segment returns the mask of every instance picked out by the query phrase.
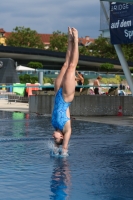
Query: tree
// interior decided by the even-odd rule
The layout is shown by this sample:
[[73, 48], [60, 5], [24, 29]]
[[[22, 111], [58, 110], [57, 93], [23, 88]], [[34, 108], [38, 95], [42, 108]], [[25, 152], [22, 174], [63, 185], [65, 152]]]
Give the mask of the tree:
[[107, 73], [114, 68], [114, 65], [110, 63], [104, 63], [100, 65], [100, 67], [102, 70], [106, 70]]
[[39, 48], [44, 48], [44, 44], [43, 43], [40, 36], [39, 36], [35, 30], [31, 30], [30, 28], [21, 27], [18, 27], [14, 28], [12, 33], [8, 36], [6, 40], [6, 44], [9, 46], [22, 47]]
[[19, 76], [20, 82], [21, 83], [32, 83], [33, 84], [38, 82], [38, 77], [34, 76], [30, 76], [29, 74], [23, 74], [25, 75], [21, 75]]
[[[103, 38], [102, 36], [99, 36], [96, 40], [95, 38], [95, 42], [91, 44], [87, 47], [88, 51], [88, 55], [98, 57], [114, 59], [118, 59], [118, 57], [114, 47], [110, 42], [111, 41], [107, 38]], [[122, 50], [127, 61], [132, 61], [133, 63], [133, 53], [132, 55], [133, 49], [133, 44], [123, 44], [121, 45], [122, 49]], [[81, 54], [86, 55], [87, 55], [87, 54], [86, 50], [81, 49]]]
[[114, 59], [118, 58], [114, 47], [107, 38], [103, 38], [102, 36], [99, 36], [98, 39], [95, 39], [95, 42], [91, 44], [87, 47], [89, 52], [89, 55], [92, 56], [104, 58], [107, 58]]
[[48, 77], [44, 77], [43, 80], [44, 85], [46, 83], [54, 84], [53, 83], [53, 82], [52, 78]]
[[55, 31], [57, 32], [53, 32], [52, 36], [50, 38], [50, 48], [48, 49], [55, 51], [66, 52], [67, 48], [67, 38], [68, 38], [67, 34], [63, 33], [60, 32], [62, 31]]
[[133, 68], [130, 68], [130, 72], [133, 73]]
[[29, 67], [36, 69], [38, 68], [41, 69], [43, 68], [43, 64], [39, 62], [30, 62], [26, 65]]
[[82, 55], [90, 55], [91, 53], [90, 54], [91, 50], [89, 49], [87, 48], [89, 47], [83, 46], [79, 48], [79, 54]]
[[125, 57], [127, 61], [133, 61], [133, 53], [132, 55], [133, 49], [133, 44], [124, 44], [123, 46], [122, 44], [122, 49]]

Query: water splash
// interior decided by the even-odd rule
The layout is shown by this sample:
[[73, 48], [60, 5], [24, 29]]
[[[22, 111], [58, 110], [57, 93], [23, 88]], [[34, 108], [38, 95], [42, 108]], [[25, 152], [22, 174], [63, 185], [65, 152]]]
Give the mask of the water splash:
[[59, 147], [55, 147], [54, 143], [50, 140], [48, 142], [48, 147], [50, 151], [50, 156], [53, 157], [68, 157], [69, 156], [68, 151], [68, 150], [64, 152], [63, 152], [61, 147], [57, 148]]
[[125, 154], [133, 154], [133, 150], [128, 150], [130, 151], [125, 151]]

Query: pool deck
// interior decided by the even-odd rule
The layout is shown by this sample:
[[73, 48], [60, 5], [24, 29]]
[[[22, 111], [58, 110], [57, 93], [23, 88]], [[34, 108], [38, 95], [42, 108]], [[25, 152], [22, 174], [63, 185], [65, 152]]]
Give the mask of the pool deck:
[[29, 112], [29, 104], [28, 103], [14, 102], [8, 103], [8, 100], [2, 99], [0, 99], [0, 111], [3, 111], [16, 112], [14, 111], [27, 113]]
[[[111, 124], [125, 126], [133, 126], [133, 116], [121, 116], [123, 117], [119, 116], [96, 116], [90, 117], [92, 116], [86, 117], [80, 117], [72, 116], [72, 120], [80, 120], [92, 122], [108, 124]], [[17, 112], [21, 112], [28, 113], [29, 111], [29, 105], [28, 103], [14, 102], [8, 103], [8, 100], [1, 99], [0, 102], [0, 111]]]

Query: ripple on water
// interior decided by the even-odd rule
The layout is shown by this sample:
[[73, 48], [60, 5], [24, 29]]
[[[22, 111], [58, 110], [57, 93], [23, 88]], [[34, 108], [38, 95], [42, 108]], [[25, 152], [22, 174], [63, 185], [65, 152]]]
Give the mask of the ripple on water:
[[42, 116], [38, 116], [34, 114], [27, 115], [25, 114], [15, 114], [7, 112], [0, 112], [1, 116], [0, 127], [0, 184], [1, 191], [0, 192], [1, 199], [14, 199], [25, 199], [29, 200], [44, 199], [69, 199], [73, 200], [77, 199], [92, 200], [102, 200], [119, 199], [123, 200], [128, 199], [133, 199], [133, 192], [132, 188], [133, 182], [133, 138], [132, 136], [133, 128], [131, 127], [124, 128], [120, 126], [86, 122], [73, 120], [72, 123], [72, 135], [69, 146], [69, 157], [50, 157], [50, 150], [53, 150], [53, 144], [51, 134], [53, 131], [53, 127], [51, 126], [50, 117]]

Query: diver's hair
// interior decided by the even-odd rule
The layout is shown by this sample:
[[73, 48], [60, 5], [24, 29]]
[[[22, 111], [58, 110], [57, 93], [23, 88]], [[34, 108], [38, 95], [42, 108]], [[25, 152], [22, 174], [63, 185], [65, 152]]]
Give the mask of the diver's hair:
[[60, 141], [55, 143], [58, 145], [62, 145], [63, 143], [63, 139], [60, 139]]
[[102, 77], [100, 76], [98, 76], [97, 79], [102, 79]]

